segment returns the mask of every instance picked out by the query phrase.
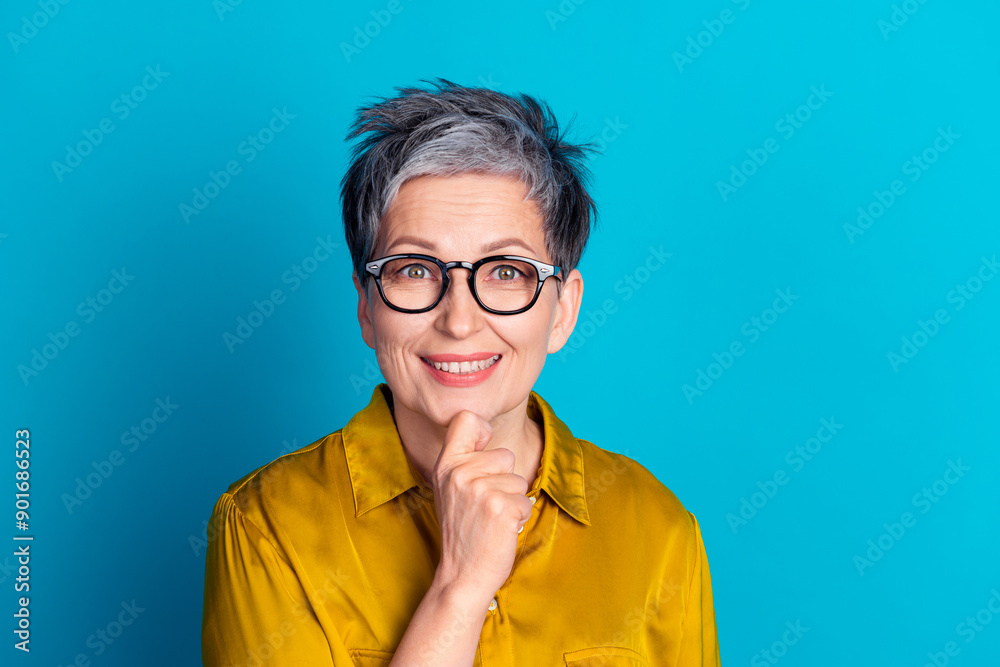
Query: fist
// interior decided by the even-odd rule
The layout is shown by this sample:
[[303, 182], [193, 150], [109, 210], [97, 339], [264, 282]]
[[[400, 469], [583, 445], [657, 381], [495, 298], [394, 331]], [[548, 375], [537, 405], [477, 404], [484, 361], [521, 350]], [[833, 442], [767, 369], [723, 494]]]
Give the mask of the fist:
[[526, 495], [528, 488], [526, 478], [514, 473], [515, 455], [511, 450], [501, 447], [485, 450], [492, 437], [492, 428], [484, 418], [468, 410], [458, 412], [449, 425], [444, 444], [433, 469], [431, 483], [434, 489], [435, 506], [442, 534], [442, 553], [437, 575], [443, 584], [455, 586], [481, 597], [485, 606], [506, 580], [512, 568], [516, 552], [518, 533], [530, 517], [532, 504]]

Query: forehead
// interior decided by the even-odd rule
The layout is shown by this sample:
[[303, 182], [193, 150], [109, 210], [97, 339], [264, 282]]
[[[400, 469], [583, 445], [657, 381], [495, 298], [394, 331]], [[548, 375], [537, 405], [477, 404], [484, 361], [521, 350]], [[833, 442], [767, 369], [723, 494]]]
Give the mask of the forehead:
[[475, 259], [489, 247], [501, 254], [529, 254], [533, 257], [547, 261], [541, 215], [535, 202], [525, 200], [527, 187], [516, 179], [482, 174], [464, 174], [449, 177], [423, 176], [412, 179], [402, 185], [381, 224], [378, 254], [390, 254], [400, 252], [437, 252], [440, 259]]

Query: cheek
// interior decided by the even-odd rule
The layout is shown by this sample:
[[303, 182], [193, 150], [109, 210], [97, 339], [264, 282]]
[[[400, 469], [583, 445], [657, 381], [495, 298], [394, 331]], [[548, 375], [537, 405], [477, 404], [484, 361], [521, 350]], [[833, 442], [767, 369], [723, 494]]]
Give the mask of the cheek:
[[505, 339], [521, 359], [523, 363], [535, 365], [543, 362], [547, 355], [548, 341], [550, 328], [547, 318], [537, 318], [520, 326], [508, 329]]
[[411, 352], [428, 324], [415, 315], [396, 313], [385, 308], [372, 315], [376, 356], [384, 375], [403, 373], [403, 368], [411, 367], [414, 361], [420, 362]]

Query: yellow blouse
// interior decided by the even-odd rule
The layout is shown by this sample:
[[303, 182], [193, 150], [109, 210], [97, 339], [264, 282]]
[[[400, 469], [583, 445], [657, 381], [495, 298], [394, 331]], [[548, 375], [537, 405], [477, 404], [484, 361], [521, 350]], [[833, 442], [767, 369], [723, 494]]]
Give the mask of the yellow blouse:
[[[387, 665], [432, 580], [440, 554], [440, 534], [432, 492], [405, 455], [389, 405], [389, 386], [378, 384], [369, 403], [341, 429], [304, 448], [281, 457], [232, 484], [216, 503], [209, 529], [201, 648], [206, 667]], [[538, 394], [530, 392], [527, 415], [544, 427], [544, 441], [539, 473], [528, 495], [536, 500], [530, 518], [518, 538], [518, 550], [511, 574], [490, 604], [480, 636], [476, 667], [554, 665], [717, 666], [719, 655], [708, 563], [697, 520], [662, 483], [640, 464], [575, 437]]]

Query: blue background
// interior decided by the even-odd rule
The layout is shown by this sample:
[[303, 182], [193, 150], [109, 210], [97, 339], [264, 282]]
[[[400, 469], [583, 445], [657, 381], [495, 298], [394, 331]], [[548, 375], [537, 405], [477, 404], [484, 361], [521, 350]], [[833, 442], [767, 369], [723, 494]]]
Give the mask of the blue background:
[[[760, 651], [781, 655], [781, 665], [922, 665], [953, 640], [955, 666], [994, 665], [1000, 652], [1000, 617], [970, 633], [964, 619], [981, 611], [1000, 587], [997, 527], [1000, 280], [982, 280], [998, 250], [998, 4], [979, 1], [801, 3], [715, 0], [682, 3], [518, 2], [492, 6], [405, 0], [332, 6], [317, 2], [70, 2], [11, 0], [0, 11], [1, 140], [0, 277], [4, 286], [0, 394], [6, 474], [0, 506], [13, 536], [14, 429], [31, 428], [32, 653], [13, 650], [13, 540], [0, 554], [3, 663], [64, 665], [83, 653], [95, 665], [177, 665], [198, 663], [206, 521], [220, 492], [246, 472], [336, 430], [366, 404], [378, 379], [358, 328], [337, 195], [348, 157], [344, 136], [356, 106], [432, 76], [548, 99], [575, 139], [604, 137], [591, 164], [601, 219], [580, 267], [587, 284], [577, 333], [564, 355], [552, 355], [536, 387], [577, 436], [632, 457], [654, 472], [699, 519], [710, 559], [723, 663], [773, 665]], [[222, 337], [276, 288], [287, 300], [232, 352]], [[179, 209], [232, 159], [241, 171], [187, 222]], [[121, 435], [153, 415], [157, 398], [179, 406], [133, 452], [122, 446]], [[296, 290], [282, 277], [329, 236], [337, 248]], [[67, 507], [65, 498], [117, 448], [124, 459], [81, 503]], [[133, 601], [144, 610], [112, 645], [87, 640]], [[239, 144], [269, 124], [275, 109], [295, 115], [252, 160]], [[19, 371], [72, 321], [80, 331], [35, 374]], [[818, 433], [822, 418], [843, 426], [807, 462], [788, 455]], [[101, 139], [79, 162], [67, 155], [87, 134]], [[122, 268], [134, 277], [118, 294], [100, 292]], [[906, 511], [916, 521], [897, 539], [885, 533]], [[809, 629], [793, 646], [783, 645], [786, 622]], [[646, 270], [651, 246], [671, 255], [657, 270]], [[880, 538], [889, 547], [867, 566], [858, 562]], [[796, 297], [782, 313], [770, 312], [780, 289]], [[100, 313], [77, 308], [89, 298], [110, 297]], [[855, 228], [859, 206], [874, 212], [867, 229]], [[123, 117], [122, 94], [144, 98]], [[950, 461], [968, 469], [944, 482]], [[913, 158], [926, 152], [927, 169], [914, 172]], [[115, 129], [95, 135], [104, 118]], [[724, 355], [738, 341], [742, 355]]]

